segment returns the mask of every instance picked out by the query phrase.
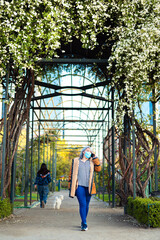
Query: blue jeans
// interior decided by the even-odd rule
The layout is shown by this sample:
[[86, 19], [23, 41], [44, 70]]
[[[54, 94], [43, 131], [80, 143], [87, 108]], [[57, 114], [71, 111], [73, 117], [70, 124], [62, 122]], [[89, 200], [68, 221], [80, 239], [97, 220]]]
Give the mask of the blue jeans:
[[47, 198], [49, 191], [48, 185], [38, 185], [38, 191], [40, 198], [40, 206], [42, 209], [42, 202], [43, 200], [46, 205], [47, 199]]
[[88, 187], [80, 186], [79, 185], [76, 191], [76, 195], [79, 203], [79, 210], [82, 222], [82, 224], [86, 224], [87, 223], [86, 220], [88, 213], [89, 209], [89, 205], [91, 197], [91, 196], [88, 191]]

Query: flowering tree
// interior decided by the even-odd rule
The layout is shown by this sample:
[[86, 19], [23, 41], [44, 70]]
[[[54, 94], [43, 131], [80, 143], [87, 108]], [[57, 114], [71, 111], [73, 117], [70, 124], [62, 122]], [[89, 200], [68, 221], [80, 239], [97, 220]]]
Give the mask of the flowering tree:
[[[52, 1], [40, 0], [20, 0], [4, 1], [2, 0], [0, 7], [0, 33], [1, 37], [0, 42], [0, 79], [5, 89], [5, 84], [6, 74], [9, 74], [10, 81], [14, 84], [14, 93], [9, 96], [7, 122], [7, 137], [5, 163], [4, 190], [4, 195], [10, 183], [11, 168], [15, 152], [17, 148], [18, 140], [23, 124], [28, 116], [31, 98], [34, 91], [34, 81], [36, 76], [41, 73], [41, 69], [37, 66], [37, 61], [43, 58], [48, 58], [57, 57], [57, 50], [61, 45], [61, 41], [66, 42], [66, 43], [72, 41], [73, 36], [81, 39], [83, 46], [93, 48], [96, 43], [96, 34], [102, 30], [103, 23], [104, 21], [102, 16], [106, 13], [106, 4], [103, 4], [103, 1], [95, 1], [89, 2], [56, 0]], [[3, 118], [1, 124], [1, 130], [3, 126]], [[91, 42], [87, 42], [89, 38]]]
[[[116, 88], [119, 98], [117, 112], [117, 118], [119, 125], [119, 129], [122, 125], [122, 116], [127, 113], [129, 116], [136, 102], [149, 95], [153, 87], [157, 90], [153, 100], [159, 99], [159, 57], [160, 45], [159, 37], [160, 11], [159, 0], [153, 0], [113, 1], [95, 0], [38, 0], [1, 0], [0, 11], [0, 79], [3, 84], [6, 76], [6, 69], [9, 68], [9, 76], [15, 87], [15, 94], [13, 100], [8, 106], [8, 142], [12, 143], [16, 141], [16, 145], [11, 144], [7, 149], [6, 154], [6, 168], [8, 172], [5, 176], [5, 191], [9, 184], [10, 172], [14, 154], [17, 146], [19, 133], [28, 115], [31, 98], [34, 87], [34, 80], [41, 71], [36, 62], [43, 58], [47, 58], [58, 57], [57, 50], [61, 48], [61, 43], [67, 44], [77, 38], [81, 43], [82, 47], [93, 51], [93, 56], [99, 58], [103, 57], [108, 58], [109, 64], [107, 74], [109, 73], [112, 79], [112, 85]], [[16, 109], [17, 99], [21, 107], [18, 112]], [[15, 122], [19, 121], [18, 128], [15, 128]], [[3, 119], [1, 125], [1, 130], [3, 125]], [[18, 93], [18, 98], [14, 98]], [[12, 138], [17, 135], [17, 139]], [[27, 102], [23, 101], [27, 98]], [[11, 117], [14, 116], [14, 121]]]
[[[6, 129], [7, 137], [6, 145], [5, 164], [4, 187], [4, 196], [6, 191], [6, 190], [10, 183], [11, 167], [18, 143], [18, 139], [23, 125], [29, 113], [31, 98], [34, 92], [34, 81], [37, 74], [40, 70], [36, 65], [36, 61], [44, 57], [50, 57], [54, 54], [56, 49], [60, 46], [61, 29], [64, 23], [61, 18], [65, 19], [67, 15], [64, 8], [68, 5], [63, 3], [63, 1], [54, 1], [53, 5], [51, 1], [41, 1], [43, 0], [31, 1], [28, 0], [24, 1], [16, 1], [1, 1], [0, 30], [1, 37], [0, 44], [0, 74], [2, 85], [5, 81], [6, 73], [6, 68], [8, 71], [9, 77], [14, 85], [14, 97], [12, 93], [13, 99], [9, 98], [8, 106], [7, 125], [7, 131]], [[3, 118], [1, 124], [1, 130], [3, 125]]]
[[[120, 184], [118, 193], [124, 203], [126, 203], [128, 195], [133, 195], [133, 165], [131, 148], [132, 150], [132, 142], [130, 139], [130, 128], [129, 124], [133, 124], [133, 119], [135, 124], [136, 144], [136, 158], [135, 162], [137, 171], [136, 184], [136, 191], [139, 196], [145, 197], [145, 191], [149, 178], [154, 172], [158, 159], [160, 148], [159, 139], [151, 133], [144, 123], [144, 119], [135, 117], [138, 120], [134, 120], [132, 115], [134, 107], [140, 107], [142, 102], [149, 100], [153, 102], [159, 101], [160, 97], [160, 66], [159, 62], [160, 56], [160, 8], [159, 1], [155, 0], [136, 0], [134, 1], [114, 1], [114, 12], [117, 13], [117, 24], [112, 29], [112, 36], [115, 41], [112, 47], [111, 55], [109, 58], [109, 63], [108, 70], [110, 71], [112, 78], [112, 86], [116, 89], [119, 100], [118, 101], [116, 115], [116, 125], [118, 126], [119, 137], [119, 163], [117, 171], [121, 176]], [[104, 153], [110, 165], [111, 163], [106, 154], [105, 147], [106, 149], [107, 137], [104, 146]], [[157, 155], [153, 162], [153, 158], [156, 147], [157, 147]], [[129, 128], [124, 129], [123, 121]], [[124, 191], [124, 182], [128, 183]], [[124, 141], [125, 142], [127, 150], [124, 149]]]
[[[132, 110], [138, 102], [149, 99], [149, 95], [151, 101], [158, 101], [160, 94], [160, 67], [159, 63], [160, 53], [160, 6], [158, 0], [137, 0], [135, 1], [119, 1], [114, 5], [117, 12], [118, 20], [117, 18], [118, 24], [112, 30], [115, 41], [112, 48], [112, 53], [109, 59], [109, 69], [112, 75], [113, 85], [117, 90], [120, 99], [118, 103], [117, 119], [121, 124], [127, 108], [127, 114], [132, 115]], [[156, 89], [156, 95], [151, 95], [152, 89]]]

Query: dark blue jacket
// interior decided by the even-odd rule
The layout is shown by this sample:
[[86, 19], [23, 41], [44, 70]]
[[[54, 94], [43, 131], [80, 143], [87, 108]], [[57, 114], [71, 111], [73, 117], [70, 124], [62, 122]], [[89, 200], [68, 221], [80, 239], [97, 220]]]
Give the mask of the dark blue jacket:
[[37, 185], [47, 185], [51, 182], [51, 178], [50, 173], [49, 171], [48, 173], [44, 175], [37, 173], [37, 176], [34, 184]]

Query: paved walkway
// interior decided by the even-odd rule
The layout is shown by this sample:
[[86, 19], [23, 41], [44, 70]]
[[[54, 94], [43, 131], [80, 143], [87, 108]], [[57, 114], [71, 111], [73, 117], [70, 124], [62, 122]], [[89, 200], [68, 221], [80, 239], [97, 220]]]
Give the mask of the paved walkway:
[[[0, 240], [69, 240], [116, 240], [149, 240], [151, 239], [156, 240], [160, 240], [160, 229], [148, 229], [143, 226], [139, 225], [134, 219], [128, 216], [123, 214], [123, 209], [117, 208], [114, 209], [107, 207], [107, 205], [101, 201], [97, 201], [94, 197], [92, 197], [88, 219], [88, 231], [84, 232], [80, 232], [80, 219], [78, 209], [78, 203], [76, 198], [72, 199], [68, 197], [68, 191], [62, 191], [49, 197], [48, 202], [45, 209], [40, 209], [39, 206], [31, 209], [20, 209], [16, 210], [14, 215], [9, 219], [0, 222]], [[57, 195], [61, 195], [59, 194], [64, 194], [64, 199], [61, 206], [61, 210], [55, 210], [52, 208], [53, 198]]]

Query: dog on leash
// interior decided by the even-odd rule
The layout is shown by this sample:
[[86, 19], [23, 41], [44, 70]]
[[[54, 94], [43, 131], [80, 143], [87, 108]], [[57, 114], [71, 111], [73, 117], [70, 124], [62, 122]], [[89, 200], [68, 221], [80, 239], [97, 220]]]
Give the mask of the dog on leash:
[[58, 195], [60, 196], [56, 196], [54, 199], [53, 204], [53, 208], [56, 209], [60, 209], [60, 207], [64, 198], [64, 196], [62, 195]]

